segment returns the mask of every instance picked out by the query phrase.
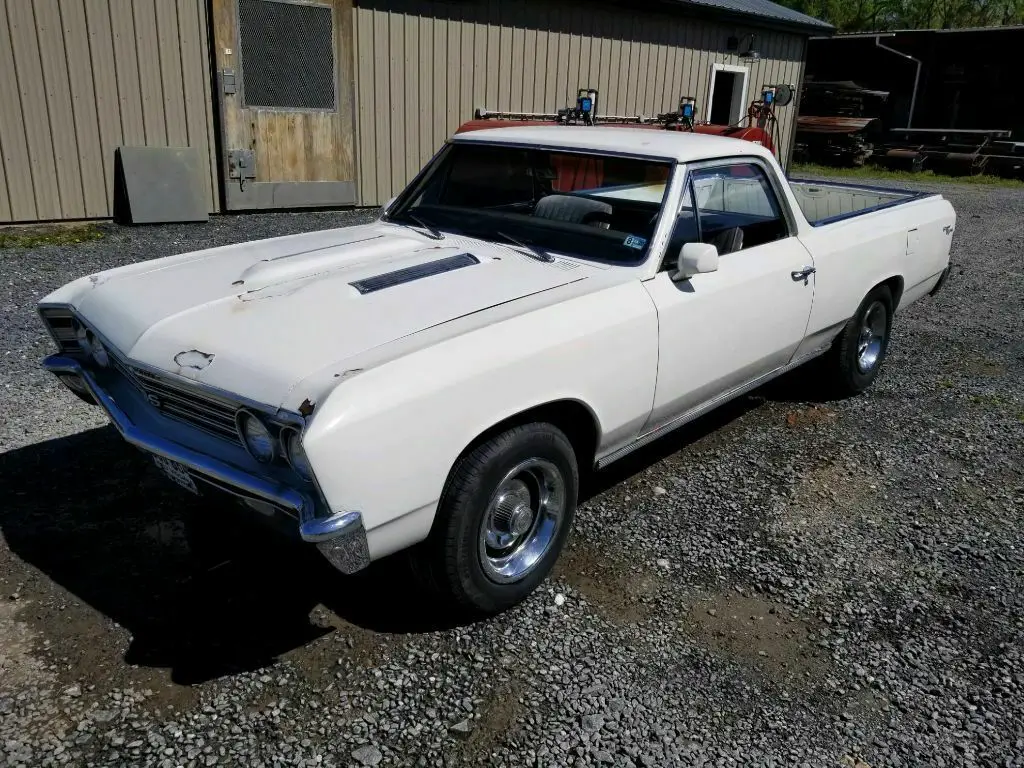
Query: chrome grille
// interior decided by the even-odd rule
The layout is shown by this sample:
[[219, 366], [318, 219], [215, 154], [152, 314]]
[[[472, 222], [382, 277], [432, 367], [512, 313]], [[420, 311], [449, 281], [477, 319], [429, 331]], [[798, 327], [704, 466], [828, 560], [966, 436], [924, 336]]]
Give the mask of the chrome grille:
[[136, 366], [127, 366], [121, 361], [115, 359], [115, 366], [140, 388], [152, 405], [163, 415], [188, 424], [215, 436], [240, 444], [235, 419], [238, 405], [231, 401], [191, 387]]
[[59, 346], [61, 352], [71, 352], [80, 350], [74, 316], [70, 310], [58, 309], [45, 309], [42, 314], [43, 318]]

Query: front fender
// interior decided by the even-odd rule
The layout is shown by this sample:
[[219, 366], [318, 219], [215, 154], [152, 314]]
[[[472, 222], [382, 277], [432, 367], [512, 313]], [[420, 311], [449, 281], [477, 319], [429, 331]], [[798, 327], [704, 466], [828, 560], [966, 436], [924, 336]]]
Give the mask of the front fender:
[[376, 559], [421, 540], [428, 535], [446, 478], [458, 456], [477, 436], [501, 421], [536, 406], [559, 400], [576, 400], [591, 410], [598, 424], [598, 451], [622, 445], [635, 436], [651, 411], [657, 372], [658, 332], [656, 311], [640, 280], [632, 280], [490, 323], [426, 346], [345, 379], [318, 405], [304, 437], [304, 446], [324, 496], [331, 510], [360, 510], [367, 530], [371, 556]]

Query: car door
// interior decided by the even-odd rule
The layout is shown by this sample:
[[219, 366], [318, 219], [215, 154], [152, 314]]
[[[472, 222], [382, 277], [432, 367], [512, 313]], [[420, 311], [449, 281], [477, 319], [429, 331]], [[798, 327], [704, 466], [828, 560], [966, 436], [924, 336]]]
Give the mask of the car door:
[[[645, 284], [659, 315], [659, 366], [653, 411], [644, 431], [659, 428], [754, 380], [789, 364], [804, 335], [812, 305], [814, 278], [811, 256], [796, 237], [793, 221], [772, 184], [772, 172], [754, 158], [691, 167], [684, 198], [661, 270]], [[671, 279], [682, 244], [695, 241], [712, 242], [720, 247], [718, 271], [700, 274], [676, 283]]]

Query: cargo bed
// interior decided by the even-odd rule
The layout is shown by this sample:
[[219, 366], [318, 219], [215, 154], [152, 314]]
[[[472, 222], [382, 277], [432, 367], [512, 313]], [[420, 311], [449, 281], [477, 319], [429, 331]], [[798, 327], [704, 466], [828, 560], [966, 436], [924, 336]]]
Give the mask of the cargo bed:
[[916, 199], [929, 196], [931, 193], [884, 188], [853, 184], [792, 179], [788, 181], [795, 198], [806, 218], [812, 226], [819, 226], [873, 211], [883, 209]]

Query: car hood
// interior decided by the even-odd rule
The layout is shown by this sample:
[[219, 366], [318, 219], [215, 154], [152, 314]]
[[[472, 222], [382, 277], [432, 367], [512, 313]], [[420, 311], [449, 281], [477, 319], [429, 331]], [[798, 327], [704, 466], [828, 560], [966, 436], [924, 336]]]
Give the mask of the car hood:
[[265, 240], [158, 259], [90, 276], [68, 302], [99, 335], [131, 360], [272, 406], [282, 406], [296, 383], [316, 370], [451, 320], [587, 278], [600, 268], [563, 259], [546, 263], [504, 246], [459, 236], [430, 239], [410, 229], [381, 222], [369, 225]]

